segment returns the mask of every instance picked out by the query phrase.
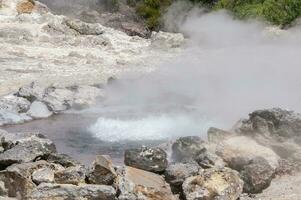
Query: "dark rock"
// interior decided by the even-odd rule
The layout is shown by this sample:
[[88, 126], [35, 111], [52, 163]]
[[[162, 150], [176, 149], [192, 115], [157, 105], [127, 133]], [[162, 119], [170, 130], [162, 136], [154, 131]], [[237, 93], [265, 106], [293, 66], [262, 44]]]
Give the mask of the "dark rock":
[[116, 195], [116, 192], [114, 188], [110, 186], [100, 185], [83, 185], [77, 186], [69, 184], [58, 184], [42, 183], [32, 191], [32, 192], [28, 197], [29, 200], [63, 200], [61, 199], [70, 200], [79, 200], [83, 199], [92, 200], [114, 200]]
[[216, 167], [217, 168], [221, 168], [225, 167], [226, 163], [223, 160], [223, 159], [218, 156], [214, 153], [208, 151], [204, 151], [194, 157], [194, 159], [201, 167], [205, 169], [206, 168]]
[[92, 184], [97, 184], [112, 185], [114, 182], [117, 176], [115, 169], [114, 170], [111, 160], [112, 159], [108, 156], [106, 156], [98, 155], [92, 164], [92, 165], [89, 170], [87, 177], [88, 178], [88, 182]]
[[172, 146], [172, 156], [175, 161], [180, 161], [192, 159], [199, 154], [205, 151], [206, 151], [206, 144], [200, 137], [194, 136], [189, 136], [187, 137], [182, 137], [176, 140], [174, 144]]
[[163, 172], [166, 168], [168, 163], [167, 158], [167, 154], [160, 148], [154, 148], [140, 147], [142, 148], [134, 149], [130, 149], [125, 151], [125, 157], [124, 161], [126, 165], [148, 171], [155, 172]]
[[81, 163], [77, 161], [68, 155], [64, 154], [61, 154], [53, 153], [49, 155], [47, 159], [48, 162], [59, 164], [66, 168], [70, 167], [74, 167], [80, 165], [81, 165]]
[[170, 164], [165, 171], [164, 176], [165, 174], [165, 179], [170, 185], [173, 192], [173, 193], [177, 194], [181, 194], [182, 192], [182, 185], [186, 178], [197, 175], [200, 169], [199, 165], [198, 164], [194, 162], [189, 162], [191, 163], [178, 163]]
[[212, 199], [221, 200], [225, 199], [230, 200], [234, 200], [238, 199], [242, 192], [243, 188], [243, 182], [240, 178], [238, 173], [235, 171], [227, 168], [221, 169], [216, 169], [212, 168], [206, 170], [200, 175], [194, 176], [187, 178], [183, 184], [183, 190], [186, 200], [194, 200], [199, 199], [210, 200]]
[[260, 157], [257, 157], [252, 160], [250, 164], [246, 165], [244, 168], [241, 172], [241, 176], [244, 181], [244, 192], [249, 193], [259, 193], [261, 192], [268, 187], [269, 187], [271, 182], [274, 177], [275, 173], [275, 171], [269, 164], [266, 160]]

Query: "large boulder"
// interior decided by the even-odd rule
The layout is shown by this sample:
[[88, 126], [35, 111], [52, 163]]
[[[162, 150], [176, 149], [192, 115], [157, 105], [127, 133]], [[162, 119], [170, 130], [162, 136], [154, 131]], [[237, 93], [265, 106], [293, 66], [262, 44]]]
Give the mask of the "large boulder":
[[32, 180], [34, 183], [38, 185], [42, 183], [53, 183], [54, 181], [54, 171], [48, 167], [44, 167], [44, 168], [39, 169], [33, 172], [32, 175]]
[[81, 200], [85, 199], [90, 200], [94, 200], [98, 199], [105, 200], [114, 200], [116, 195], [116, 191], [115, 190], [112, 186], [98, 185], [83, 185], [77, 186], [69, 184], [58, 184], [42, 183], [32, 191], [32, 193], [28, 196], [27, 200], [62, 200], [64, 199]]
[[8, 96], [1, 97], [0, 100], [0, 110], [8, 110], [12, 112], [18, 113], [22, 113], [27, 111], [30, 107], [30, 103], [27, 99], [20, 97], [18, 97], [14, 95], [6, 95]]
[[62, 170], [57, 170], [54, 174], [54, 179], [56, 183], [63, 184], [71, 184], [78, 185], [84, 183], [85, 183], [86, 174], [86, 170], [83, 166], [79, 165], [77, 166], [71, 167], [60, 169]]
[[51, 154], [47, 157], [47, 162], [58, 164], [66, 168], [70, 167], [74, 167], [82, 164], [78, 161], [74, 159], [68, 155], [64, 154], [53, 153]]
[[124, 161], [126, 165], [148, 171], [155, 172], [163, 172], [166, 168], [168, 163], [167, 159], [167, 155], [163, 149], [159, 148], [152, 148], [142, 147], [140, 148], [134, 149], [130, 149], [125, 151], [125, 156]]
[[187, 178], [183, 184], [183, 190], [186, 200], [194, 200], [198, 199], [211, 200], [211, 199], [222, 200], [226, 199], [229, 200], [237, 200], [241, 194], [243, 190], [243, 182], [240, 178], [237, 172], [227, 168], [222, 169], [216, 169], [212, 168], [205, 170], [201, 175], [194, 176]]
[[188, 162], [190, 163], [174, 163], [169, 165], [165, 171], [164, 176], [165, 174], [165, 179], [170, 185], [172, 189], [173, 193], [177, 194], [181, 194], [182, 192], [182, 185], [186, 178], [197, 175], [200, 169], [200, 167], [197, 163], [193, 162]]
[[275, 173], [275, 171], [266, 160], [260, 157], [256, 158], [255, 158], [247, 165], [241, 170], [241, 176], [244, 181], [244, 192], [249, 193], [259, 193], [270, 186], [271, 182], [274, 177]]
[[79, 20], [69, 19], [68, 18], [65, 22], [67, 26], [71, 29], [76, 31], [77, 32], [81, 35], [100, 35], [104, 32], [104, 28], [99, 24], [86, 23]]
[[92, 165], [89, 169], [89, 171], [87, 175], [88, 181], [89, 183], [93, 184], [97, 184], [112, 185], [114, 182], [117, 176], [116, 172], [114, 168], [110, 157], [108, 156], [98, 155], [94, 161], [93, 161]]
[[158, 32], [153, 32], [151, 36], [152, 47], [153, 46], [159, 48], [167, 49], [180, 47], [184, 42], [184, 38], [183, 34], [179, 33], [169, 33], [160, 31]]
[[176, 200], [177, 198], [173, 195], [169, 185], [165, 182], [162, 176], [146, 171], [130, 167], [123, 167], [119, 169], [118, 168], [117, 186], [119, 189], [120, 194], [118, 200], [137, 200], [141, 199], [154, 200]]
[[43, 102], [38, 101], [34, 101], [30, 106], [29, 111], [28, 109], [27, 114], [31, 117], [35, 119], [47, 118], [51, 116], [53, 114]]
[[0, 169], [4, 169], [8, 166], [15, 163], [29, 162], [37, 160], [37, 159], [46, 157], [50, 154], [56, 152], [56, 148], [53, 142], [40, 134], [32, 134], [28, 137], [24, 137], [20, 136], [18, 140], [18, 136], [13, 134], [8, 134], [4, 137], [2, 137], [2, 146], [4, 146], [5, 151], [0, 154]]
[[196, 156], [203, 152], [207, 151], [206, 144], [200, 137], [194, 136], [188, 136], [186, 137], [182, 137], [178, 139], [173, 143], [172, 148], [172, 158], [176, 161], [180, 161], [192, 159]]
[[212, 127], [210, 127], [207, 132], [208, 140], [211, 143], [218, 143], [234, 135], [234, 133], [230, 132], [220, 129]]

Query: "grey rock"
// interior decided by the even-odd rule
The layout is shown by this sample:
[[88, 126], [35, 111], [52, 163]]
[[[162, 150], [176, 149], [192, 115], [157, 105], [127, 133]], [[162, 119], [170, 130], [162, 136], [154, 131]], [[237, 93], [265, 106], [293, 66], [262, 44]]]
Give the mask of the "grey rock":
[[208, 140], [211, 143], [218, 143], [234, 135], [234, 133], [233, 133], [219, 129], [218, 128], [210, 127], [207, 132]]
[[165, 174], [165, 179], [170, 185], [173, 192], [173, 193], [178, 194], [182, 193], [182, 185], [186, 178], [197, 175], [200, 169], [199, 165], [198, 164], [194, 162], [189, 162], [191, 163], [178, 163], [170, 164], [165, 171], [164, 176]]
[[63, 200], [61, 199], [70, 200], [68, 199], [77, 200], [84, 200], [82, 199], [91, 200], [114, 200], [116, 195], [116, 191], [115, 190], [112, 186], [98, 185], [83, 185], [77, 186], [69, 184], [58, 184], [42, 183], [32, 191], [32, 193], [28, 196], [28, 200]]
[[74, 167], [82, 164], [78, 161], [77, 161], [68, 155], [64, 154], [53, 153], [51, 154], [47, 157], [47, 161], [51, 163], [54, 163], [59, 164], [66, 168], [70, 167]]
[[61, 184], [69, 184], [78, 185], [82, 183], [85, 183], [86, 173], [86, 169], [82, 166], [78, 165], [80, 166], [70, 167], [68, 167], [68, 168], [56, 171], [54, 175], [55, 182]]
[[28, 116], [24, 113], [18, 113], [6, 110], [0, 110], [0, 126], [9, 125], [18, 124], [30, 121], [32, 120], [32, 118]]
[[86, 23], [79, 20], [67, 19], [65, 22], [67, 26], [71, 29], [75, 30], [77, 32], [82, 35], [102, 35], [100, 34], [104, 33], [104, 28], [99, 24]]
[[17, 113], [22, 113], [26, 112], [29, 108], [30, 107], [30, 103], [27, 99], [20, 97], [18, 97], [14, 95], [8, 95], [1, 98], [0, 99], [0, 110], [6, 110]]
[[44, 87], [39, 86], [36, 82], [32, 82], [31, 84], [21, 87], [17, 93], [16, 92], [16, 96], [25, 98], [26, 99], [30, 102], [32, 102], [36, 100], [40, 100], [44, 98], [45, 92], [46, 92]]
[[35, 119], [46, 118], [50, 117], [53, 113], [50, 111], [49, 111], [47, 106], [42, 102], [38, 101], [34, 101], [30, 106], [30, 107], [27, 113], [29, 116]]
[[47, 157], [50, 154], [56, 152], [56, 148], [53, 142], [48, 139], [47, 139], [40, 135], [32, 135], [29, 137], [23, 138], [16, 141], [11, 141], [10, 148], [6, 150], [2, 153], [0, 155], [0, 169], [4, 169], [8, 166], [15, 163], [30, 162], [43, 157]]
[[245, 166], [241, 172], [241, 176], [244, 181], [244, 192], [249, 193], [259, 193], [263, 191], [265, 189], [270, 186], [271, 182], [274, 177], [275, 173], [275, 171], [269, 164], [266, 160], [260, 157], [257, 157], [252, 160], [249, 164]]
[[238, 173], [235, 171], [227, 168], [221, 169], [216, 169], [212, 168], [205, 170], [201, 175], [194, 176], [187, 178], [183, 184], [183, 191], [186, 200], [208, 199], [221, 200], [237, 200], [241, 194], [243, 190], [243, 182], [240, 178]]
[[178, 198], [173, 195], [169, 185], [165, 181], [162, 176], [158, 175], [154, 173], [130, 167], [123, 167], [117, 170], [118, 175], [116, 184], [119, 189], [120, 194], [118, 198], [120, 200], [138, 200], [142, 199], [157, 200], [175, 200]]
[[111, 158], [108, 156], [98, 155], [94, 161], [93, 161], [92, 165], [89, 169], [89, 172], [87, 176], [89, 183], [96, 184], [112, 185], [115, 181], [117, 176], [116, 172], [112, 164]]
[[195, 161], [203, 168], [212, 168], [210, 167], [222, 168], [226, 166], [226, 164], [221, 157], [217, 156], [216, 154], [209, 151], [203, 151], [194, 157], [194, 161]]
[[48, 168], [42, 168], [37, 170], [32, 173], [32, 181], [36, 184], [38, 185], [42, 183], [53, 183], [54, 181], [54, 173], [52, 169]]
[[47, 90], [47, 94], [43, 97], [42, 102], [44, 102], [50, 109], [52, 111], [55, 113], [59, 113], [68, 109], [72, 106], [74, 98], [74, 93], [71, 91], [67, 89], [57, 88], [48, 88]]
[[166, 168], [168, 163], [167, 158], [167, 154], [160, 148], [152, 148], [143, 147], [135, 149], [130, 149], [125, 151], [125, 156], [124, 161], [126, 165], [148, 171], [155, 172], [163, 172]]
[[182, 137], [176, 140], [172, 146], [172, 156], [175, 161], [179, 161], [193, 159], [193, 157], [194, 157], [203, 152], [206, 151], [206, 144], [200, 137], [194, 136], [189, 136], [187, 137]]

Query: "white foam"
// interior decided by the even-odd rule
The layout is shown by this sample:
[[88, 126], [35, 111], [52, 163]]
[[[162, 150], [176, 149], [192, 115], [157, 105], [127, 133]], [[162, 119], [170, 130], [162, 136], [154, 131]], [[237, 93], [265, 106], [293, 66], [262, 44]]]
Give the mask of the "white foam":
[[214, 124], [204, 119], [197, 120], [190, 117], [186, 116], [162, 115], [158, 116], [153, 115], [137, 119], [126, 119], [108, 118], [100, 117], [95, 124], [90, 127], [89, 130], [95, 137], [101, 140], [110, 142], [123, 141], [160, 140], [176, 138], [176, 137], [188, 135], [197, 135], [202, 136], [208, 128]]

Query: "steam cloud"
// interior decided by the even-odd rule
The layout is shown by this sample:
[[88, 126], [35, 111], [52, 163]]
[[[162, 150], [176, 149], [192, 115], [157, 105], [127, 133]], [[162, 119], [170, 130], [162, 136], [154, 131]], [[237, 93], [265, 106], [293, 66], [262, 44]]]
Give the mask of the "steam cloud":
[[[173, 5], [166, 17], [167, 28], [176, 29], [185, 34], [188, 39], [184, 52], [176, 59], [159, 67], [157, 71], [153, 73], [132, 81], [121, 80], [108, 90], [109, 98], [102, 109], [116, 106], [127, 107], [130, 113], [140, 113], [145, 116], [152, 115], [167, 115], [172, 116], [177, 115], [186, 116], [187, 118], [200, 119], [195, 121], [200, 129], [199, 133], [191, 132], [187, 128], [187, 134], [197, 134], [204, 133], [208, 127], [208, 120], [210, 125], [216, 125], [221, 128], [230, 128], [239, 118], [246, 117], [247, 113], [257, 109], [279, 107], [301, 111], [301, 98], [300, 91], [301, 85], [300, 72], [301, 58], [300, 31], [298, 26], [286, 31], [280, 30], [257, 21], [251, 21], [245, 22], [234, 19], [225, 12], [207, 13], [200, 9], [194, 9], [187, 14], [179, 15], [183, 5]], [[207, 125], [202, 127], [202, 123]], [[177, 120], [174, 125], [177, 126]]]

